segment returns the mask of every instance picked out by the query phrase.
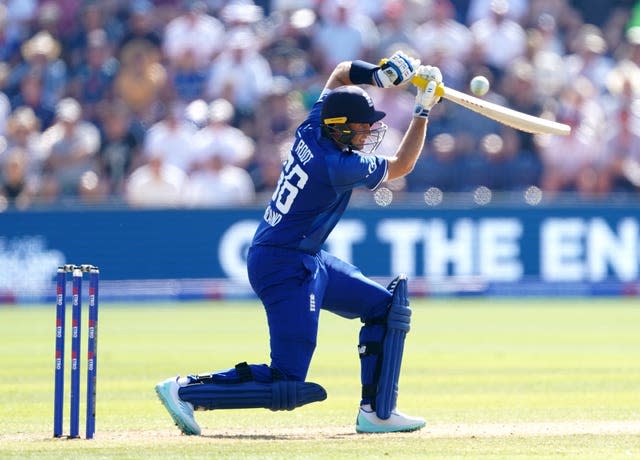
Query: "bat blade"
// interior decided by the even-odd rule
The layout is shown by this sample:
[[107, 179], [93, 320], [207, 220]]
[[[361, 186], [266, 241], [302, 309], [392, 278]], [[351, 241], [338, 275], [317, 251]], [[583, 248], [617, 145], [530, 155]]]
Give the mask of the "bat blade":
[[[535, 134], [544, 134], [569, 135], [572, 128], [568, 125], [534, 116], [505, 107], [441, 85], [440, 84], [435, 93], [448, 100], [496, 121], [516, 129]], [[415, 76], [411, 83], [419, 87], [424, 87], [426, 83], [424, 80]]]

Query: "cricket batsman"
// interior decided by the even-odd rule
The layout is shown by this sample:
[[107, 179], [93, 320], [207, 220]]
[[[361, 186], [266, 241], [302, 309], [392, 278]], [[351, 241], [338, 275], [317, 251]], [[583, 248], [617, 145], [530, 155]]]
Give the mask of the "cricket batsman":
[[[348, 319], [358, 319], [362, 322], [357, 349], [360, 357], [362, 391], [355, 428], [358, 433], [414, 431], [426, 425], [424, 419], [407, 415], [397, 410], [398, 387], [405, 337], [409, 330], [411, 317], [406, 276], [398, 275], [387, 288], [366, 277], [360, 269], [322, 250], [323, 244], [344, 213], [354, 188], [363, 187], [373, 190], [384, 182], [400, 178], [411, 172], [423, 148], [427, 130], [429, 110], [439, 101], [435, 88], [442, 83], [442, 74], [437, 67], [420, 65], [418, 61], [399, 51], [377, 65], [358, 60], [338, 64], [329, 77], [321, 94], [306, 119], [297, 129], [287, 161], [248, 251], [247, 264], [250, 284], [265, 307], [270, 337], [270, 364], [238, 364], [232, 368], [208, 374], [169, 378], [156, 385], [156, 392], [175, 423], [185, 435], [199, 435], [201, 430], [194, 417], [194, 410], [265, 408], [273, 410], [290, 410], [309, 403], [326, 399], [324, 387], [306, 380], [317, 339], [320, 311], [325, 310]], [[378, 156], [374, 154], [385, 133], [384, 112], [376, 110], [371, 98], [361, 86], [370, 85], [386, 88], [407, 84], [416, 74], [429, 82], [424, 89], [417, 88], [412, 120], [393, 156]]]

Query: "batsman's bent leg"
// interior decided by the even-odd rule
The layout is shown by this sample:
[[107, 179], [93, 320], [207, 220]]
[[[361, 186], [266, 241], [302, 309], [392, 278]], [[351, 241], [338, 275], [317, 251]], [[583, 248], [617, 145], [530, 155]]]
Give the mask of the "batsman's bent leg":
[[[396, 410], [399, 379], [404, 348], [404, 340], [410, 328], [411, 311], [409, 307], [407, 281], [406, 275], [400, 275], [387, 287], [392, 294], [390, 306], [385, 318], [366, 323], [361, 330], [359, 352], [361, 360], [363, 385], [362, 400], [356, 423], [356, 431], [360, 433], [377, 432], [411, 431], [422, 428], [426, 422], [421, 418], [408, 416]], [[383, 333], [381, 334], [382, 323], [384, 323]]]
[[[196, 410], [259, 408], [265, 408], [273, 411], [290, 410], [313, 402], [325, 400], [327, 395], [323, 387], [315, 383], [295, 380], [287, 380], [277, 371], [262, 365], [249, 365], [245, 362], [236, 365], [234, 369], [203, 376], [188, 376], [188, 383], [182, 385], [179, 391], [180, 398], [191, 403]], [[264, 370], [268, 370], [270, 375], [264, 376]]]
[[393, 296], [387, 318], [387, 331], [383, 343], [381, 370], [378, 385], [375, 408], [377, 416], [382, 419], [390, 418], [391, 413], [396, 407], [398, 388], [405, 338], [410, 328], [411, 310], [409, 306], [407, 280], [406, 275], [400, 275], [393, 289]]

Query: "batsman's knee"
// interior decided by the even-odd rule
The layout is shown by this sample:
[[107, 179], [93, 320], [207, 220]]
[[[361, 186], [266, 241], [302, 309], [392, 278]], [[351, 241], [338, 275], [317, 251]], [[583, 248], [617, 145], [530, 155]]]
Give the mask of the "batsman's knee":
[[388, 288], [392, 294], [392, 298], [387, 318], [387, 324], [388, 328], [401, 330], [407, 333], [410, 329], [411, 314], [410, 303], [408, 297], [408, 280], [406, 275], [402, 274], [395, 278], [390, 284]]

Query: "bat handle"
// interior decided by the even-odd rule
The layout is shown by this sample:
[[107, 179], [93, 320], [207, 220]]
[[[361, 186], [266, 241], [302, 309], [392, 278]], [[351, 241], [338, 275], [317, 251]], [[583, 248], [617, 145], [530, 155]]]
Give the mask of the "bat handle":
[[[428, 84], [428, 80], [418, 75], [412, 76], [411, 83], [416, 87], [424, 90]], [[440, 83], [436, 88], [436, 96], [442, 97], [445, 93], [445, 88], [444, 84]]]

